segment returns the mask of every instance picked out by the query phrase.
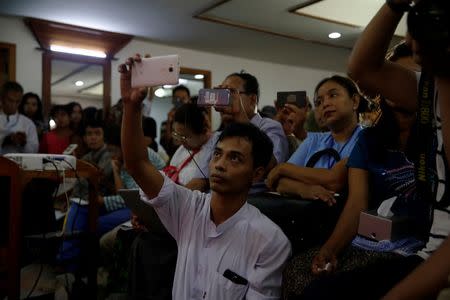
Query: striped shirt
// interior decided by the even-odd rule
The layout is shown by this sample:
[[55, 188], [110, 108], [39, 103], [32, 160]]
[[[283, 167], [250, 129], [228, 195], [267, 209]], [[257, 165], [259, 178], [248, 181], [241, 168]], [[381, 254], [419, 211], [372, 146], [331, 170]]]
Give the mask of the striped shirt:
[[[125, 203], [123, 199], [120, 195], [116, 194], [115, 195], [111, 195], [103, 197], [105, 209], [109, 212], [124, 208], [126, 207]], [[151, 163], [159, 170], [163, 169], [165, 165], [164, 161], [155, 151], [150, 148], [147, 148], [148, 152], [148, 157]], [[121, 180], [122, 178], [123, 185], [125, 189], [137, 189], [138, 186], [132, 177], [122, 168], [120, 174]]]

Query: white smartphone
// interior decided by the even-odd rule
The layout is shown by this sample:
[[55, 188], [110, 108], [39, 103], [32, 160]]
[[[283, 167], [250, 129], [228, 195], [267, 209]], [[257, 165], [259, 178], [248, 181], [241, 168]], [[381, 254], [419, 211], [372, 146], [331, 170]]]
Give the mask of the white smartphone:
[[62, 154], [67, 155], [71, 155], [75, 150], [78, 146], [77, 144], [70, 144], [63, 152]]
[[178, 84], [180, 68], [179, 57], [178, 55], [169, 55], [167, 56], [163, 56], [147, 58], [143, 58], [140, 63], [135, 63], [131, 71], [131, 84], [133, 88], [144, 87], [149, 87], [168, 84], [172, 85], [176, 85]]

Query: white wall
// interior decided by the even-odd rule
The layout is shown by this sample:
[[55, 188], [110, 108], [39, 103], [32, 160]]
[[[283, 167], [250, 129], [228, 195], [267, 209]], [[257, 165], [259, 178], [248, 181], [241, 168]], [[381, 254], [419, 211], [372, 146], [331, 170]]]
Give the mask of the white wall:
[[[173, 47], [139, 39], [134, 39], [116, 55], [117, 60], [112, 62], [112, 88], [111, 95], [113, 104], [120, 98], [118, 66], [127, 57], [137, 53], [149, 53], [154, 56], [170, 54], [180, 54], [182, 66], [187, 67], [210, 70], [212, 74], [212, 86], [219, 84], [229, 73], [238, 72], [243, 69], [257, 77], [261, 88], [260, 107], [273, 103], [277, 91], [306, 90], [310, 98], [317, 82], [321, 79], [332, 74], [345, 72], [345, 70], [324, 70], [296, 67], [228, 56], [182, 48]], [[21, 83], [26, 91], [33, 91], [40, 95], [42, 90], [42, 52], [35, 49], [38, 45], [29, 29], [25, 25], [21, 18], [0, 17], [0, 41], [16, 44], [16, 71], [17, 81]], [[217, 126], [218, 120], [216, 115], [213, 120], [213, 125]]]

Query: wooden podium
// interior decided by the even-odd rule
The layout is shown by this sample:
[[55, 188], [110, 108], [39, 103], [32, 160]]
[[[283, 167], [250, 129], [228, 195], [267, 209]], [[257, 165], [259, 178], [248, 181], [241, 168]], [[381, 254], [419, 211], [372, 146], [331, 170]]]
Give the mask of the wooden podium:
[[[6, 190], [0, 191], [0, 198], [3, 203], [1, 207], [8, 207], [7, 236], [4, 243], [0, 244], [0, 296], [6, 292], [9, 300], [19, 299], [20, 295], [20, 259], [22, 236], [22, 192], [25, 186], [34, 178], [43, 178], [55, 181], [60, 181], [63, 177], [56, 172], [64, 173], [64, 178], [85, 178], [89, 183], [89, 220], [88, 224], [89, 242], [91, 246], [95, 249], [95, 253], [98, 253], [98, 243], [96, 237], [96, 230], [98, 214], [98, 205], [97, 201], [98, 189], [98, 182], [101, 173], [97, 167], [83, 160], [77, 160], [76, 166], [76, 170], [63, 170], [58, 171], [54, 170], [34, 171], [23, 170], [13, 161], [4, 157], [0, 156], [0, 176], [7, 184]], [[88, 286], [93, 295], [96, 295], [97, 255], [89, 255]]]

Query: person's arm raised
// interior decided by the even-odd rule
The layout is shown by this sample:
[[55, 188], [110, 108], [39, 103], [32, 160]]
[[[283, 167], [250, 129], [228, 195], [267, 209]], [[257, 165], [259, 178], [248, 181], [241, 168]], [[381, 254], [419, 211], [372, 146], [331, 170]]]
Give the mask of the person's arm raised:
[[141, 57], [138, 53], [135, 57], [127, 59], [126, 63], [119, 66], [120, 78], [120, 85], [121, 95], [123, 102], [123, 114], [121, 135], [122, 143], [122, 148], [125, 166], [128, 171], [149, 198], [153, 198], [158, 195], [163, 185], [164, 179], [157, 169], [152, 165], [148, 159], [147, 148], [145, 144], [142, 126], [142, 118], [141, 114], [142, 102], [145, 98], [147, 92], [147, 88], [131, 88], [131, 69], [135, 62], [141, 61]]
[[[414, 72], [403, 67], [396, 63], [385, 60], [385, 56], [396, 28], [403, 14], [394, 11], [386, 4], [384, 4], [366, 27], [354, 46], [349, 59], [348, 66], [348, 75], [367, 93], [374, 95], [380, 94], [394, 102], [397, 106], [407, 110], [413, 112], [417, 109], [417, 80]], [[410, 0], [397, 0], [398, 3], [406, 3]]]

